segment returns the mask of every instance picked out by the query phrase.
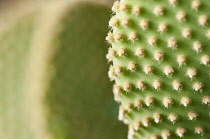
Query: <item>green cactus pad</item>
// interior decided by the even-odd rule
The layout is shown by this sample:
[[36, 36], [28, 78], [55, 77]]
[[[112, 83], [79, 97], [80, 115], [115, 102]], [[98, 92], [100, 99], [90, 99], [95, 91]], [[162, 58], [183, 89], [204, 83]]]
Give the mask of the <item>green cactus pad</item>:
[[117, 138], [122, 139], [127, 133], [119, 134], [119, 132], [124, 131], [124, 133], [126, 128], [119, 123], [115, 117], [118, 112], [117, 106], [114, 102], [111, 95], [109, 93], [112, 89], [106, 75], [107, 68], [106, 67], [107, 62], [104, 58], [106, 51], [106, 44], [103, 39], [106, 35], [107, 29], [104, 27], [109, 19], [109, 8], [105, 6], [88, 3], [79, 3], [67, 12], [61, 21], [62, 25], [62, 28], [52, 43], [57, 48], [51, 60], [51, 67], [54, 71], [54, 75], [50, 81], [48, 90], [45, 99], [48, 109], [48, 119], [49, 127], [54, 139], [82, 139], [86, 138], [93, 139], [115, 139]]
[[[109, 7], [98, 4], [84, 2], [63, 4], [63, 2], [50, 2], [45, 5], [38, 4], [34, 2], [24, 5], [25, 4], [11, 4], [13, 9], [24, 8], [14, 14], [1, 14], [0, 16], [5, 23], [1, 22], [0, 33], [0, 76], [1, 74], [0, 85], [0, 139], [85, 139], [83, 138], [91, 139], [121, 139], [126, 136], [126, 127], [118, 121], [116, 115], [118, 111], [118, 107], [114, 102], [110, 93], [112, 86], [106, 74], [107, 67], [107, 63], [104, 57], [106, 50], [106, 44], [104, 40], [107, 31], [106, 24], [109, 19]], [[34, 8], [26, 8], [30, 5]]]
[[140, 139], [146, 138], [154, 139], [158, 138], [169, 139], [175, 139], [179, 138], [190, 139], [210, 138], [210, 85], [209, 87], [210, 78], [209, 74], [210, 60], [210, 56], [209, 41], [210, 37], [209, 14], [210, 2], [203, 0], [166, 0], [162, 1], [158, 0], [123, 0], [115, 2], [112, 8], [113, 15], [109, 23], [111, 29], [106, 38], [107, 42], [111, 44], [106, 58], [113, 63], [109, 71], [109, 76], [111, 80], [115, 80], [114, 91], [115, 100], [121, 104], [119, 112], [119, 119], [129, 125], [128, 138], [133, 139], [139, 138]]
[[0, 84], [0, 91], [1, 89], [0, 98], [0, 107], [1, 105], [0, 114], [0, 138], [5, 139], [34, 139], [32, 131], [27, 120], [28, 116], [28, 111], [25, 102], [27, 94], [27, 88], [25, 85], [25, 75], [27, 64], [27, 59], [29, 56], [28, 54], [31, 48], [31, 38], [33, 37], [34, 25], [34, 15], [26, 16], [21, 18], [9, 27], [2, 32], [1, 31], [0, 44], [1, 44], [0, 51], [0, 77], [1, 75]]

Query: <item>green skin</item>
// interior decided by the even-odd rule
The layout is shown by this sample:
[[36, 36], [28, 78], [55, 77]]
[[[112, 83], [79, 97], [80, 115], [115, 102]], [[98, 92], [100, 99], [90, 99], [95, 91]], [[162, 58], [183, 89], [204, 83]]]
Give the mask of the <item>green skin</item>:
[[[128, 5], [128, 10], [126, 11], [118, 10], [114, 16], [119, 20], [119, 25], [113, 28], [113, 34], [119, 33], [123, 33], [123, 40], [119, 41], [115, 40], [111, 43], [114, 50], [118, 51], [119, 48], [125, 48], [128, 54], [122, 58], [117, 55], [113, 58], [113, 65], [121, 66], [123, 69], [123, 73], [115, 76], [115, 82], [123, 88], [124, 82], [128, 82], [132, 84], [132, 89], [127, 94], [125, 90], [121, 92], [121, 104], [123, 105], [127, 102], [134, 104], [134, 100], [138, 98], [144, 102], [145, 97], [149, 96], [154, 98], [154, 105], [149, 107], [144, 104], [140, 110], [136, 108], [132, 107], [131, 111], [126, 113], [126, 117], [131, 125], [134, 120], [141, 121], [143, 117], [148, 117], [151, 122], [148, 127], [142, 126], [135, 134], [136, 138], [142, 139], [143, 138], [150, 138], [151, 134], [155, 134], [161, 139], [161, 132], [166, 129], [170, 131], [171, 133], [170, 139], [175, 139], [179, 138], [176, 133], [176, 129], [179, 127], [185, 128], [187, 132], [183, 136], [184, 139], [189, 139], [210, 138], [210, 118], [209, 114], [210, 110], [209, 104], [202, 104], [202, 98], [205, 96], [210, 96], [210, 88], [209, 84], [210, 80], [209, 75], [209, 66], [201, 64], [201, 57], [204, 55], [210, 55], [210, 50], [208, 47], [209, 40], [206, 36], [207, 31], [210, 27], [209, 23], [204, 26], [198, 25], [198, 16], [204, 14], [210, 17], [209, 14], [210, 1], [200, 0], [201, 6], [197, 11], [191, 8], [191, 4], [192, 0], [183, 1], [179, 0], [177, 4], [173, 6], [166, 0], [162, 1], [158, 0], [123, 0], [120, 2]], [[177, 49], [172, 49], [168, 47], [167, 40], [173, 36], [178, 42]], [[191, 80], [186, 74], [188, 68], [193, 68], [197, 69], [197, 75]], [[178, 11], [185, 11], [187, 16], [185, 21], [179, 21], [175, 18]], [[163, 33], [158, 32], [158, 24], [162, 22], [168, 23], [168, 30]], [[180, 117], [175, 124], [171, 123], [167, 118], [170, 113], [175, 113]], [[200, 41], [204, 48], [198, 53], [193, 50], [193, 44], [196, 41]], [[187, 60], [185, 65], [179, 66], [177, 62], [177, 55], [185, 55]], [[174, 71], [171, 77], [164, 76], [163, 69], [167, 66], [171, 66]], [[153, 66], [154, 71], [152, 75], [148, 75], [143, 72], [143, 68], [145, 65], [149, 65]], [[172, 99], [173, 103], [169, 108], [165, 108], [162, 103], [164, 97], [168, 97]], [[165, 9], [163, 15], [158, 16], [154, 14], [153, 9], [157, 6], [161, 6]], [[180, 104], [181, 97], [188, 97], [192, 100], [191, 104], [186, 107]], [[160, 51], [164, 53], [163, 61], [159, 62], [154, 59], [154, 54], [156, 51]], [[189, 38], [184, 38], [181, 31], [185, 28], [190, 28], [192, 31], [192, 36]], [[174, 80], [180, 81], [183, 87], [181, 91], [174, 90], [172, 84]], [[133, 15], [131, 11], [132, 7], [138, 5], [142, 7], [142, 12], [138, 15]], [[143, 58], [139, 58], [133, 54], [135, 54], [136, 48], [141, 48], [145, 50], [145, 55]], [[136, 88], [136, 84], [139, 79], [146, 83], [146, 89], [143, 91]], [[155, 123], [153, 117], [153, 112], [159, 112], [162, 116], [162, 122], [158, 123]], [[202, 92], [193, 90], [192, 85], [197, 81], [203, 84]], [[149, 20], [149, 27], [145, 30], [140, 28], [139, 23], [143, 19]], [[192, 121], [186, 115], [191, 111], [197, 112], [199, 115], [197, 119]], [[158, 91], [152, 87], [152, 83], [156, 80], [159, 80], [163, 86]], [[151, 47], [148, 43], [148, 39], [151, 35], [157, 38], [157, 44]], [[127, 39], [130, 32], [136, 32], [138, 36], [138, 40], [132, 41]], [[202, 137], [200, 134], [195, 134], [195, 126], [202, 126], [204, 129], [204, 133]], [[136, 62], [137, 68], [134, 72], [127, 69], [129, 62]], [[126, 27], [122, 27], [121, 20], [126, 17], [130, 19], [131, 24]]]
[[61, 21], [63, 25], [63, 27], [58, 35], [56, 35], [52, 44], [56, 44], [57, 49], [51, 60], [51, 64], [55, 69], [55, 75], [51, 80], [49, 84], [49, 88], [46, 93], [45, 102], [49, 108], [48, 109], [48, 120], [50, 132], [53, 133], [53, 139], [82, 139], [86, 138], [91, 139], [123, 139], [126, 135], [126, 127], [118, 122], [115, 116], [117, 113], [117, 106], [114, 102], [110, 93], [112, 88], [110, 83], [106, 75], [107, 67], [107, 63], [104, 57], [106, 51], [104, 51], [106, 44], [103, 39], [106, 35], [107, 29], [104, 27], [109, 19], [109, 8], [104, 6], [87, 3], [81, 3], [68, 11]]
[[[62, 25], [60, 32], [54, 35], [50, 41], [50, 47], [54, 52], [47, 64], [42, 66], [47, 67], [46, 74], [50, 72], [53, 66], [55, 76], [49, 79], [44, 79], [47, 85], [43, 100], [30, 100], [33, 94], [30, 94], [30, 87], [34, 80], [33, 75], [37, 73], [30, 73], [28, 66], [29, 63], [34, 64], [35, 72], [39, 71], [44, 67], [37, 67], [35, 63], [31, 58], [32, 46], [36, 37], [37, 23], [39, 23], [36, 13], [24, 16], [16, 21], [3, 32], [1, 33], [0, 44], [1, 44], [0, 51], [0, 100], [0, 130], [0, 139], [44, 139], [46, 137], [38, 136], [33, 124], [43, 120], [35, 117], [34, 121], [30, 120], [31, 116], [36, 112], [32, 104], [34, 101], [39, 104], [35, 106], [47, 113], [42, 118], [46, 120], [47, 127], [37, 127], [41, 130], [46, 129], [50, 135], [48, 139], [108, 139], [121, 139], [126, 136], [126, 128], [123, 124], [119, 122], [115, 116], [118, 110], [117, 104], [113, 101], [111, 92], [112, 86], [107, 77], [106, 71], [108, 70], [106, 65], [107, 63], [104, 58], [106, 46], [104, 40], [107, 30], [105, 27], [109, 19], [109, 9], [107, 6], [90, 3], [79, 3], [72, 8], [67, 8], [67, 10], [59, 22], [58, 26]], [[40, 57], [40, 50], [37, 49], [36, 55]], [[26, 80], [28, 75], [32, 75], [32, 79]], [[49, 24], [46, 20], [44, 24]], [[42, 58], [42, 61], [47, 60]], [[46, 35], [48, 33], [42, 32]], [[48, 46], [42, 46], [48, 48]]]
[[[26, 97], [26, 91], [27, 87], [25, 85], [25, 81], [24, 81], [26, 70], [26, 65], [32, 36], [34, 28], [34, 16], [32, 15], [29, 17], [24, 17], [22, 18], [3, 33], [1, 35], [0, 42], [1, 46], [0, 50], [1, 68], [0, 77], [1, 75], [0, 84], [1, 91], [0, 95], [0, 99], [1, 111], [0, 110], [1, 119], [0, 117], [1, 125], [0, 123], [1, 131], [0, 138], [9, 139], [34, 139], [33, 134], [26, 121], [27, 113], [28, 112], [25, 106], [25, 102], [23, 98]], [[18, 35], [18, 40], [17, 38]], [[21, 124], [21, 129], [20, 127]]]

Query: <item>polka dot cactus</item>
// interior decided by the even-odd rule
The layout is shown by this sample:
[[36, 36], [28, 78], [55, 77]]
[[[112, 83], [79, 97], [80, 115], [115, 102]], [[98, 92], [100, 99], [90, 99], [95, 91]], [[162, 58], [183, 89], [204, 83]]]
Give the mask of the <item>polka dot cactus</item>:
[[118, 119], [128, 125], [128, 139], [175, 139], [179, 138], [190, 139], [205, 139], [210, 138], [210, 53], [209, 44], [210, 35], [209, 14], [210, 2], [205, 0], [123, 0], [115, 2], [112, 8], [113, 13], [109, 25], [110, 31], [105, 39], [110, 45], [109, 52], [106, 57], [111, 64], [109, 74], [110, 80], [116, 81], [113, 88], [115, 100], [120, 104]]

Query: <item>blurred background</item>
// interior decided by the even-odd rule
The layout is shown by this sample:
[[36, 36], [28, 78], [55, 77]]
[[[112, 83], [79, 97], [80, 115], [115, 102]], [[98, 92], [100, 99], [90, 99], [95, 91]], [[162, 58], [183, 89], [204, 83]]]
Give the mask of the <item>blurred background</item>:
[[105, 37], [108, 31], [108, 22], [111, 14], [111, 6], [115, 0], [43, 0], [2, 0], [0, 3], [0, 138], [3, 139], [126, 139], [127, 129], [123, 124], [117, 120], [118, 110], [118, 104], [114, 101], [112, 91], [112, 84], [107, 77], [108, 65], [105, 56], [109, 45], [105, 41]]

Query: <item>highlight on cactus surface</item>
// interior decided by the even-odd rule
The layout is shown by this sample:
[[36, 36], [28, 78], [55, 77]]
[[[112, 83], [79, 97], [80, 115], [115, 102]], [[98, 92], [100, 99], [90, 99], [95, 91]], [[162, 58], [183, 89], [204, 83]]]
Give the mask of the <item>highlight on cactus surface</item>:
[[128, 139], [156, 139], [160, 138], [167, 139], [175, 139], [179, 138], [188, 139], [206, 139], [210, 138], [210, 53], [209, 45], [210, 41], [210, 31], [209, 16], [210, 1], [199, 0], [122, 0], [114, 2], [112, 9], [113, 14], [108, 24], [110, 30], [105, 38], [109, 45], [108, 51], [106, 58], [110, 64], [110, 68], [108, 74], [110, 80], [115, 82], [113, 88], [114, 98], [120, 105], [118, 119], [128, 125]]

